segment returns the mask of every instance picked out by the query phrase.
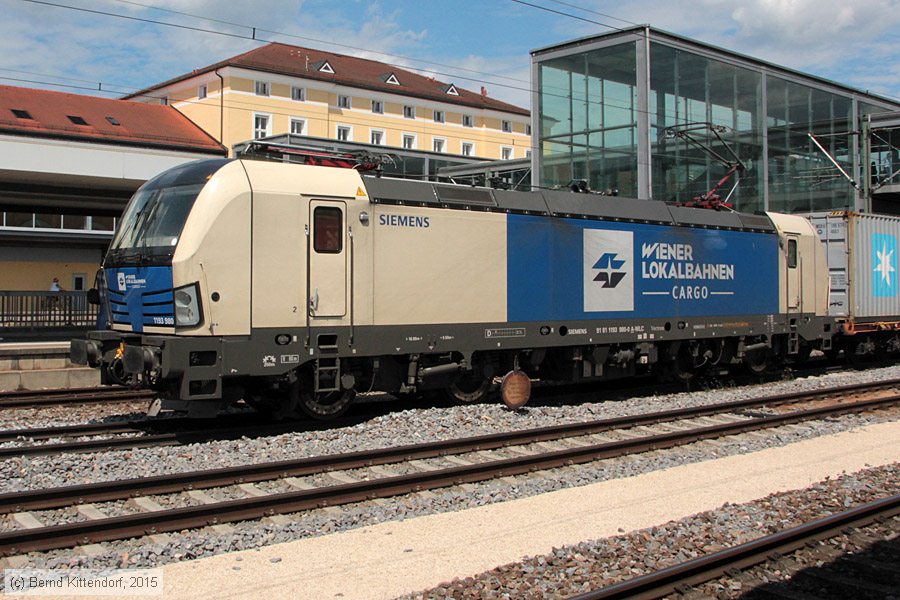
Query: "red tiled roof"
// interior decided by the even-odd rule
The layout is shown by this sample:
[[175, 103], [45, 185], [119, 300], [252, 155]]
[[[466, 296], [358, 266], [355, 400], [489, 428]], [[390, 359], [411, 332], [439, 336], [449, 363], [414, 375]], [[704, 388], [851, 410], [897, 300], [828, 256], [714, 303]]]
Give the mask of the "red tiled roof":
[[[446, 93], [451, 84], [420, 75], [402, 68], [377, 61], [279, 43], [271, 43], [264, 46], [169, 80], [127, 96], [133, 98], [186, 79], [224, 67], [229, 66], [329, 82], [360, 88], [432, 100], [483, 109], [490, 109], [525, 116], [530, 114], [529, 110], [453, 85], [459, 96]], [[335, 73], [323, 72], [319, 70], [326, 61]], [[393, 72], [400, 86], [385, 82]]]
[[[53, 91], [0, 85], [0, 133], [71, 139], [138, 146], [153, 147], [227, 155], [227, 149], [173, 107]], [[87, 125], [81, 125], [78, 116]], [[23, 116], [15, 116], [17, 111]]]

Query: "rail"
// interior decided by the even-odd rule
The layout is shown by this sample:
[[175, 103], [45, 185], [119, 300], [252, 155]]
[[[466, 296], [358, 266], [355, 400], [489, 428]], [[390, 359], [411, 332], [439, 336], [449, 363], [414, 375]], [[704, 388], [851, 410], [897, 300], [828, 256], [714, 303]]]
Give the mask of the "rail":
[[88, 303], [86, 291], [41, 292], [37, 291], [0, 291], [0, 334], [12, 332], [29, 332], [92, 327], [96, 325], [99, 306]]
[[[611, 441], [489, 461], [313, 488], [226, 500], [206, 504], [18, 530], [0, 532], [0, 557], [199, 527], [394, 496], [407, 493], [448, 487], [643, 452], [674, 447], [701, 440], [710, 439], [836, 415], [884, 408], [900, 402], [900, 395], [854, 403], [828, 406], [692, 429]], [[524, 443], [531, 443], [548, 433], [540, 430], [528, 431], [340, 454], [185, 473], [3, 494], [0, 498], [0, 512], [9, 513], [38, 508], [58, 508], [86, 502], [103, 501], [184, 490], [192, 490], [330, 471], [345, 470], [443, 455], [463, 453], [512, 445], [513, 440], [499, 438], [525, 436]]]

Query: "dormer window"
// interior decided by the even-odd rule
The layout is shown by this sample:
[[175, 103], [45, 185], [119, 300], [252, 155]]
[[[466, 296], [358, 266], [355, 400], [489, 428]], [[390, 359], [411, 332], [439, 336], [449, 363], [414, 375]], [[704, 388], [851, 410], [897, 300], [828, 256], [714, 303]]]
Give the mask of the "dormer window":
[[85, 119], [80, 116], [77, 116], [67, 115], [67, 117], [73, 124], [85, 126], [89, 124], [85, 121]]
[[390, 73], [388, 77], [385, 79], [385, 83], [392, 85], [400, 86], [401, 85], [399, 81], [396, 77], [394, 73]]
[[33, 119], [29, 112], [23, 109], [10, 109], [13, 114], [16, 118], [23, 119]]
[[453, 84], [450, 84], [445, 91], [448, 95], [459, 96], [459, 92], [458, 91]]
[[329, 63], [326, 60], [318, 70], [321, 72], [330, 74], [334, 74], [335, 72], [334, 70]]

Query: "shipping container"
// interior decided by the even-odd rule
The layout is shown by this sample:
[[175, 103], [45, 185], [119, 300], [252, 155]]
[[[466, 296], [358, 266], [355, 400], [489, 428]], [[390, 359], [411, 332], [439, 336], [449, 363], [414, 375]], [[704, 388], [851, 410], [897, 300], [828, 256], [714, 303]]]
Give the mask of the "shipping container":
[[825, 245], [830, 278], [829, 316], [844, 317], [856, 323], [892, 323], [900, 321], [900, 291], [898, 284], [898, 241], [900, 237], [900, 217], [885, 215], [847, 212], [814, 213], [809, 217]]

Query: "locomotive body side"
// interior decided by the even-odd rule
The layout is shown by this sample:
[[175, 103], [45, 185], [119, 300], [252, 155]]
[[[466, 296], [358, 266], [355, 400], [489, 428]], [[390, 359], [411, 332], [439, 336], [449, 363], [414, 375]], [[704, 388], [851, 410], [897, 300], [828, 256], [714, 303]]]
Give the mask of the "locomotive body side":
[[[822, 321], [821, 250], [813, 232], [794, 219], [671, 207], [662, 203], [557, 192], [520, 193], [360, 176], [355, 170], [253, 161], [232, 161], [217, 167], [197, 188], [180, 234], [171, 238], [169, 263], [163, 251], [153, 266], [144, 266], [141, 251], [109, 254], [107, 267], [111, 301], [117, 302], [117, 281], [124, 277], [131, 297], [113, 313], [113, 332], [92, 332], [88, 341], [73, 341], [72, 355], [112, 373], [119, 367], [125, 375], [159, 391], [167, 405], [201, 417], [240, 397], [261, 409], [333, 416], [345, 410], [356, 391], [380, 390], [399, 393], [444, 387], [462, 402], [480, 397], [497, 376], [514, 369], [548, 380], [577, 381], [630, 376], [657, 368], [684, 380], [706, 366], [744, 364], [761, 370], [773, 354], [795, 356], [831, 337]], [[154, 310], [175, 312], [172, 326], [147, 326], [145, 314], [131, 314], [136, 297], [153, 299]], [[795, 281], [786, 250], [791, 238], [814, 264]], [[159, 269], [159, 290], [140, 289], [137, 269]]]

